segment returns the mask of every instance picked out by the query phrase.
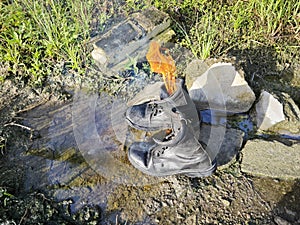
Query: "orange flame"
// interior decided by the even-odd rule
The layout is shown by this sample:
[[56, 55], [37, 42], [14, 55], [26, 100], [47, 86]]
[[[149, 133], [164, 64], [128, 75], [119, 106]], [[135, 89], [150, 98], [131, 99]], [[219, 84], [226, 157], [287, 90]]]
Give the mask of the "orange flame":
[[161, 53], [161, 48], [160, 46], [157, 42], [153, 41], [150, 43], [150, 47], [146, 57], [150, 65], [152, 72], [158, 73], [162, 74], [165, 85], [167, 90], [170, 95], [176, 90], [175, 78], [175, 74], [176, 70], [175, 62], [171, 56], [171, 55], [167, 53], [167, 55]]

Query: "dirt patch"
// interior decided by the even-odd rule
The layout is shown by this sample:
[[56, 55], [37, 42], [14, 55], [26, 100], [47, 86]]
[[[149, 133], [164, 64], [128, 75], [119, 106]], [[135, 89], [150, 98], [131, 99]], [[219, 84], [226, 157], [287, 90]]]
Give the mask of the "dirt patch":
[[[234, 224], [247, 222], [253, 224], [274, 224], [284, 221], [295, 223], [298, 219], [299, 208], [297, 204], [298, 200], [299, 182], [290, 182], [248, 177], [240, 173], [238, 161], [226, 169], [208, 178], [188, 178], [184, 176], [171, 176], [159, 182], [141, 186], [135, 186], [116, 183], [96, 173], [86, 162], [72, 140], [72, 134], [67, 132], [71, 124], [65, 115], [72, 101], [62, 101], [57, 98], [49, 99], [50, 95], [46, 95], [42, 97], [30, 91], [15, 88], [11, 82], [8, 88], [3, 90], [6, 101], [2, 100], [1, 110], [2, 136], [6, 138], [6, 145], [0, 160], [1, 187], [6, 188], [0, 197], [1, 203], [1, 213], [0, 222], [5, 223], [35, 224], [48, 222], [52, 224], [117, 224], [191, 224]], [[31, 112], [30, 123], [24, 123], [24, 116]], [[45, 125], [34, 129], [27, 124], [34, 124]], [[52, 139], [52, 148], [45, 148], [45, 144], [49, 143]], [[54, 129], [54, 124], [58, 125], [62, 130]], [[43, 143], [38, 147], [33, 143]]]

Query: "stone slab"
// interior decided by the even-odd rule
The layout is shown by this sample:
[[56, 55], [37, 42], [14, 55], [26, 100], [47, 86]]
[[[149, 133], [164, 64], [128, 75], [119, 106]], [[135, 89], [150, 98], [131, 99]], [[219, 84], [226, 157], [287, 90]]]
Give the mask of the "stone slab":
[[118, 71], [131, 59], [137, 59], [145, 57], [150, 41], [155, 40], [159, 42], [160, 40], [165, 42], [171, 39], [175, 32], [170, 27], [171, 24], [169, 15], [153, 7], [140, 12], [134, 13], [125, 20], [115, 25], [105, 33], [93, 38], [92, 42], [94, 49], [91, 54], [96, 63], [101, 70], [105, 71], [108, 69]]
[[242, 151], [242, 160], [241, 169], [242, 171], [251, 175], [284, 179], [300, 179], [300, 143], [296, 143], [290, 146], [284, 144], [278, 141], [270, 141], [260, 140], [251, 140], [247, 142]]

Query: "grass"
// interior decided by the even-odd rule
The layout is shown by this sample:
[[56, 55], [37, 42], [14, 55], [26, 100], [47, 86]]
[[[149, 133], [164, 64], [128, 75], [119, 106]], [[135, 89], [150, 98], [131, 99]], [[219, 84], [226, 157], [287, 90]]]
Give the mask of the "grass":
[[[281, 0], [236, 0], [232, 1], [226, 0], [211, 1], [207, 0], [124, 0], [120, 3], [102, 0], [96, 1], [64, 0], [60, 1], [56, 0], [8, 0], [0, 2], [0, 69], [5, 72], [0, 73], [0, 82], [9, 77], [19, 81], [41, 86], [48, 76], [52, 76], [55, 66], [60, 65], [74, 73], [84, 74], [90, 62], [88, 49], [86, 44], [90, 38], [92, 27], [92, 21], [96, 20], [101, 24], [105, 24], [109, 17], [125, 9], [125, 14], [148, 7], [154, 6], [169, 13], [174, 21], [174, 29], [176, 33], [175, 41], [190, 49], [195, 56], [202, 59], [226, 55], [231, 49], [248, 49], [257, 46], [273, 47], [279, 54], [287, 52], [294, 56], [299, 57], [300, 9], [300, 2], [296, 0], [285, 1]], [[95, 6], [98, 10], [97, 14], [93, 13]], [[103, 26], [98, 28], [98, 32], [103, 31]]]
[[89, 40], [91, 15], [93, 2], [88, 0], [84, 2], [77, 0], [71, 1], [67, 1], [44, 0], [40, 1], [34, 0], [12, 1], [0, 1], [0, 61], [4, 63], [8, 68], [8, 76], [12, 75], [16, 78], [26, 79], [36, 85], [41, 85], [46, 77], [51, 75], [54, 66], [63, 61], [66, 67], [80, 73], [85, 66], [86, 60], [86, 48], [85, 43]]
[[[177, 24], [184, 36], [183, 40], [181, 42], [182, 45], [188, 47], [196, 57], [203, 59], [209, 58], [213, 49], [217, 46], [215, 40], [217, 36], [217, 29], [216, 25], [213, 21], [214, 19], [212, 13], [208, 13], [210, 14], [206, 17], [199, 18], [199, 15], [196, 16], [196, 21], [193, 27], [191, 27], [189, 31], [182, 25], [178, 23]], [[202, 31], [205, 30], [205, 32]]]
[[300, 24], [300, 2], [296, 0], [287, 1], [281, 0], [274, 1], [272, 0], [250, 0], [246, 1], [240, 0], [231, 1], [183, 0], [178, 5], [177, 1], [167, 0], [159, 1], [155, 0], [150, 2], [157, 7], [170, 13], [175, 18], [179, 41], [185, 46], [191, 49], [195, 56], [204, 59], [211, 57], [217, 57], [226, 54], [230, 49], [235, 48], [244, 49], [252, 47], [254, 43], [267, 46], [272, 46], [282, 50], [289, 50], [293, 51], [300, 48], [299, 38]]

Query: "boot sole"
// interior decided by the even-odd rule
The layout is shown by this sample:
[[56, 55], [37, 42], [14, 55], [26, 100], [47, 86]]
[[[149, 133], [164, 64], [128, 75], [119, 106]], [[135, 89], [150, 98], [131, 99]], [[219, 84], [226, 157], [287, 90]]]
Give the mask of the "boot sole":
[[162, 177], [174, 175], [185, 175], [192, 178], [198, 177], [198, 178], [202, 177], [206, 177], [211, 175], [215, 172], [217, 167], [214, 159], [212, 166], [208, 168], [208, 169], [204, 171], [190, 170], [186, 170], [172, 171], [162, 174], [154, 174], [145, 169], [137, 164], [133, 159], [132, 160], [128, 151], [128, 158], [131, 163], [135, 168], [148, 175], [158, 177]]
[[213, 161], [213, 165], [208, 169], [206, 171], [196, 172], [187, 173], [183, 174], [185, 175], [192, 178], [201, 177], [206, 177], [211, 175], [216, 171], [217, 167], [215, 161]]

